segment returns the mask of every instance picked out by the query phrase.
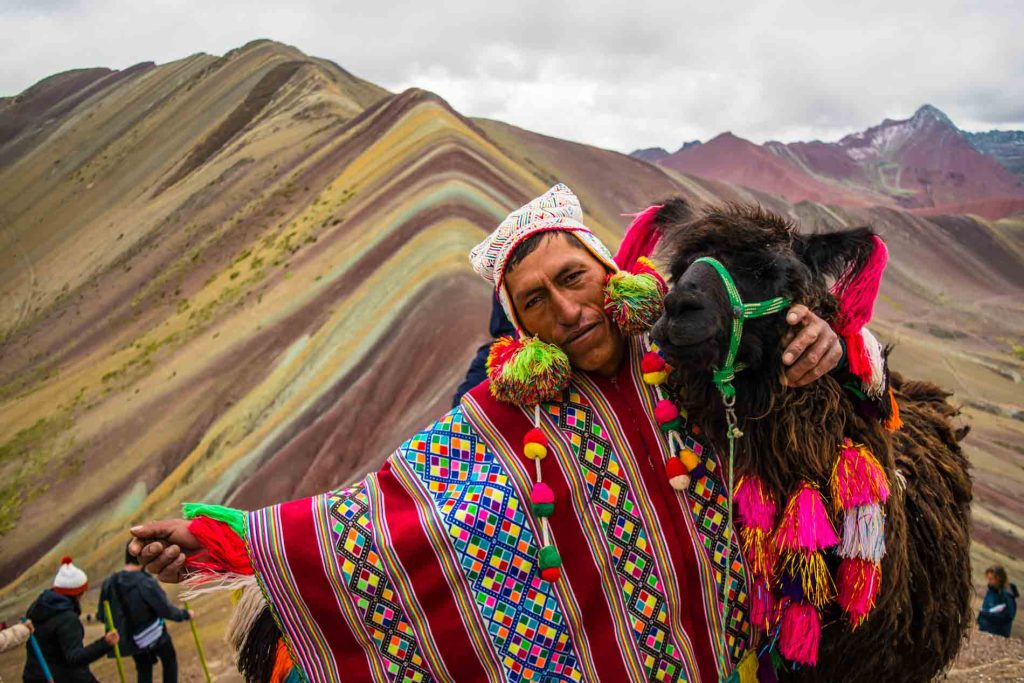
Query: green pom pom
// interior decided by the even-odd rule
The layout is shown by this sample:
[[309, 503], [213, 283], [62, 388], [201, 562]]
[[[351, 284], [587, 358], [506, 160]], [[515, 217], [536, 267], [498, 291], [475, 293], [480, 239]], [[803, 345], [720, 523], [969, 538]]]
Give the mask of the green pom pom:
[[682, 422], [680, 418], [674, 418], [674, 419], [660, 425], [659, 425], [661, 430], [666, 433], [670, 431], [681, 431], [682, 427]]
[[557, 399], [568, 384], [571, 377], [571, 367], [567, 356], [559, 346], [546, 343], [535, 337], [511, 343], [499, 359], [495, 357], [495, 363], [500, 363], [500, 367], [491, 366], [491, 392], [497, 399], [519, 405], [531, 405]]
[[552, 515], [554, 511], [554, 503], [533, 503], [531, 506], [534, 514], [540, 517], [548, 517]]
[[539, 556], [539, 564], [541, 569], [556, 568], [560, 568], [562, 565], [562, 561], [556, 548], [551, 544], [540, 549]]
[[621, 271], [609, 276], [605, 288], [605, 310], [612, 319], [624, 333], [630, 335], [645, 332], [651, 328], [661, 315], [664, 309], [664, 291], [663, 286], [656, 276], [646, 272], [637, 274]]

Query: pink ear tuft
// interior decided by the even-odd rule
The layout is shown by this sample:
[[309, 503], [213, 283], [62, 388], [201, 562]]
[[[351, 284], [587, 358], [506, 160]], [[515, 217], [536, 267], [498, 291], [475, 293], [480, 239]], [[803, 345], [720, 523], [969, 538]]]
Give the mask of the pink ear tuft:
[[660, 234], [654, 227], [656, 217], [664, 205], [652, 205], [643, 211], [633, 215], [634, 219], [628, 228], [614, 259], [620, 268], [633, 272], [634, 266], [641, 257], [649, 257], [653, 252], [660, 238]]

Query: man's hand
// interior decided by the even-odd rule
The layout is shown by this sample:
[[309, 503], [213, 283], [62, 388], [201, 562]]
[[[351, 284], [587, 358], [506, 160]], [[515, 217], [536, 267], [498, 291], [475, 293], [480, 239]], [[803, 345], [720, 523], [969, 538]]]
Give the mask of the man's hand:
[[189, 610], [186, 610], [188, 617], [189, 620], [194, 620], [195, 616], [195, 611], [191, 609], [187, 609]]
[[23, 623], [28, 629], [32, 634], [35, 631], [33, 623], [30, 619], [24, 619], [26, 620]]
[[157, 575], [160, 580], [167, 583], [179, 583], [184, 577], [183, 568], [188, 554], [193, 554], [203, 549], [197, 539], [188, 529], [189, 522], [182, 519], [173, 519], [153, 522], [134, 527], [130, 531], [134, 537], [129, 546], [129, 552], [136, 557], [146, 570]]
[[787, 313], [787, 322], [793, 327], [782, 340], [786, 346], [782, 360], [786, 369], [785, 378], [787, 385], [795, 387], [802, 387], [816, 380], [836, 367], [842, 356], [843, 351], [837, 335], [825, 321], [809, 310], [806, 306], [798, 304], [791, 307]]
[[108, 646], [112, 646], [116, 645], [119, 641], [119, 636], [118, 631], [114, 630], [106, 633], [103, 637], [103, 639]]

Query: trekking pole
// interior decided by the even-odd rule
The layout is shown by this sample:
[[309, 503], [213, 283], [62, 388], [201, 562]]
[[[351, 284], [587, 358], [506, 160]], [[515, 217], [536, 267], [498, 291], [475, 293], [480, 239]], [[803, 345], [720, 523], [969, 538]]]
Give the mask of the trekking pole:
[[[114, 649], [115, 657], [119, 676], [121, 683], [126, 683], [126, 679], [120, 652], [119, 644], [115, 642]], [[112, 631], [116, 630], [114, 624], [109, 601], [104, 600], [103, 604], [108, 630]]]
[[[194, 619], [190, 616], [189, 621], [191, 629], [197, 649], [200, 661], [207, 683], [212, 683], [212, 679], [209, 672], [205, 656], [199, 637], [197, 628]], [[184, 606], [187, 611], [190, 611], [189, 603], [185, 600]]]
[[[33, 633], [30, 633], [29, 638], [30, 647], [36, 659], [39, 664], [47, 683], [54, 683], [53, 677], [43, 655], [40, 647]], [[22, 622], [27, 621], [23, 617]]]

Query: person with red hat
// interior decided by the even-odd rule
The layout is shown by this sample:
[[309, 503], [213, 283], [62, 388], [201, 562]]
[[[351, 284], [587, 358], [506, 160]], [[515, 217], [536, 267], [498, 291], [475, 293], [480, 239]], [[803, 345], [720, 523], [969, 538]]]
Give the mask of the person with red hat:
[[[64, 556], [51, 588], [45, 590], [30, 607], [27, 613], [35, 628], [35, 636], [42, 654], [51, 672], [55, 683], [93, 683], [97, 681], [90, 670], [89, 665], [107, 654], [119, 640], [118, 632], [112, 631], [88, 645], [84, 645], [84, 629], [80, 620], [81, 609], [80, 598], [88, 589], [88, 579], [86, 573], [74, 564], [71, 557]], [[36, 656], [29, 649], [22, 679], [27, 683], [44, 683], [47, 679]]]

